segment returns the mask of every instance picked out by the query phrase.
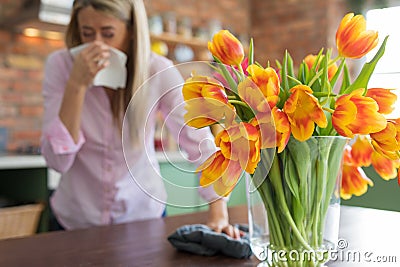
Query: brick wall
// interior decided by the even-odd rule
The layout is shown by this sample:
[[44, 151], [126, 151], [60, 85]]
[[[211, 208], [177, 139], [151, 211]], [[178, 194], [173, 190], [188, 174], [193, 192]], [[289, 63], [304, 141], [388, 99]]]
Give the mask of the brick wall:
[[[321, 46], [332, 45], [334, 32], [341, 17], [345, 13], [343, 8], [345, 0], [326, 1], [322, 0], [223, 0], [215, 1], [205, 0], [201, 1], [193, 0], [145, 0], [149, 15], [158, 14], [173, 10], [178, 18], [186, 16], [191, 17], [194, 27], [206, 27], [213, 18], [221, 21], [223, 27], [231, 30], [238, 35], [247, 34], [255, 38], [256, 59], [264, 65], [268, 59], [272, 63], [277, 59], [281, 59], [285, 48], [290, 51], [296, 62], [300, 60], [308, 53], [317, 53]], [[38, 38], [29, 38], [16, 33], [0, 30], [0, 127], [8, 127], [9, 135], [8, 149], [15, 149], [22, 146], [39, 144], [43, 103], [41, 88], [44, 61], [48, 53], [64, 46], [63, 41], [54, 41]], [[4, 3], [17, 5], [18, 1], [0, 0], [4, 8]], [[10, 12], [6, 9], [2, 8], [0, 13]]]
[[0, 127], [4, 127], [8, 129], [8, 140], [7, 149], [12, 150], [20, 149], [22, 147], [38, 145], [41, 132], [41, 123], [43, 111], [43, 100], [41, 92], [41, 84], [43, 76], [43, 71], [44, 61], [49, 52], [64, 46], [62, 41], [54, 41], [38, 38], [32, 38], [11, 32], [0, 30]]
[[295, 62], [299, 63], [308, 53], [317, 54], [322, 47], [333, 47], [334, 43], [334, 35], [341, 18], [345, 13], [345, 9], [344, 0], [325, 1], [317, 0], [251, 0], [250, 16], [251, 24], [251, 36], [254, 36], [256, 58], [260, 63], [264, 65], [269, 61], [274, 65], [276, 59], [282, 60], [286, 48], [293, 58]]

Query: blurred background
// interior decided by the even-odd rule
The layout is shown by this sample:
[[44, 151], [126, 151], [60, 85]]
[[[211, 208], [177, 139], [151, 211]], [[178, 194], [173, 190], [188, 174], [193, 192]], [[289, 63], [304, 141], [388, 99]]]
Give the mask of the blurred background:
[[[335, 0], [331, 1], [317, 0], [223, 0], [217, 1], [205, 0], [201, 1], [191, 0], [144, 0], [148, 13], [153, 51], [166, 56], [177, 63], [195, 60], [210, 60], [210, 55], [207, 49], [207, 42], [215, 32], [221, 29], [228, 29], [238, 37], [246, 47], [250, 37], [254, 37], [256, 60], [265, 66], [268, 61], [274, 66], [275, 60], [281, 60], [286, 48], [298, 64], [308, 53], [317, 53], [321, 47], [330, 48], [335, 46], [335, 32], [342, 16], [350, 11], [366, 14], [370, 10], [400, 5], [400, 1], [386, 0]], [[43, 111], [41, 91], [44, 61], [49, 53], [64, 46], [63, 35], [73, 0], [0, 0], [0, 149], [36, 153], [39, 142], [42, 115]], [[388, 47], [393, 43], [393, 51], [397, 53], [393, 58], [387, 51], [385, 57], [392, 60], [399, 59], [398, 49], [394, 49], [399, 39], [394, 40], [394, 34], [399, 35], [393, 19], [398, 21], [400, 10], [396, 9], [389, 23], [381, 20], [387, 16], [371, 16], [371, 27], [376, 28], [381, 24], [380, 30], [387, 31], [392, 25]], [[386, 69], [382, 71], [400, 71]], [[358, 70], [355, 62], [354, 71]], [[398, 64], [394, 61], [393, 66]]]

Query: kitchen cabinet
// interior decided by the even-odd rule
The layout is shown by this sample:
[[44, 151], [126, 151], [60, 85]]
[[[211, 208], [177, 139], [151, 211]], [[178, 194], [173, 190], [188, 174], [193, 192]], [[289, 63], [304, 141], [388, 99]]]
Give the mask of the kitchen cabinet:
[[[208, 209], [208, 204], [204, 202], [198, 193], [197, 188], [199, 185], [199, 180], [198, 175], [194, 172], [195, 168], [192, 164], [184, 161], [160, 161], [160, 170], [164, 180], [168, 196], [168, 203], [174, 203], [167, 205], [166, 210], [167, 216], [196, 212], [206, 210]], [[230, 196], [228, 202], [228, 206], [242, 205], [247, 203], [246, 196], [246, 191], [245, 178], [242, 177]], [[185, 190], [185, 188], [191, 188], [191, 190]], [[176, 203], [183, 204], [183, 205], [176, 205]], [[182, 206], [186, 205], [186, 207]]]
[[44, 232], [48, 230], [48, 222], [50, 213], [48, 203], [49, 194], [48, 187], [48, 170], [46, 166], [45, 161], [40, 155], [2, 155], [0, 158], [0, 195], [6, 198], [21, 204], [30, 203], [43, 203], [45, 206], [41, 216], [38, 228], [38, 232]]

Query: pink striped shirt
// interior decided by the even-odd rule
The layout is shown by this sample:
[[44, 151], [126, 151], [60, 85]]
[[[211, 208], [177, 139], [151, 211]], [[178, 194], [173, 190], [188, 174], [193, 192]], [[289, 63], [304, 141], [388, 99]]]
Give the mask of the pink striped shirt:
[[[51, 199], [51, 206], [58, 220], [66, 229], [83, 228], [90, 226], [125, 222], [160, 217], [164, 209], [167, 197], [156, 156], [154, 146], [154, 131], [156, 123], [156, 112], [160, 111], [168, 117], [166, 124], [170, 133], [178, 138], [179, 147], [187, 153], [189, 160], [198, 165], [216, 150], [209, 129], [195, 129], [184, 125], [183, 116], [184, 112], [181, 86], [172, 88], [174, 84], [184, 84], [181, 75], [172, 66], [172, 62], [163, 57], [153, 54], [151, 58], [151, 75], [167, 69], [162, 78], [151, 83], [150, 99], [158, 99], [146, 121], [147, 125], [143, 148], [131, 149], [129, 140], [125, 136], [123, 143], [119, 130], [114, 126], [109, 99], [102, 87], [90, 87], [86, 94], [82, 113], [79, 141], [75, 144], [68, 131], [61, 121], [58, 115], [66, 84], [74, 61], [67, 49], [51, 53], [46, 63], [43, 90], [45, 107], [41, 148], [49, 168], [54, 169], [62, 174], [60, 184]], [[209, 188], [199, 188], [200, 195], [209, 202], [218, 197], [210, 186]]]

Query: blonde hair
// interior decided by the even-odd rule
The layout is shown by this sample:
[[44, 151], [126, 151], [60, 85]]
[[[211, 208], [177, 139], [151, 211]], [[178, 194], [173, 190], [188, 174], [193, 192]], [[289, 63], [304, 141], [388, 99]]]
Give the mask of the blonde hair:
[[[148, 77], [150, 52], [150, 41], [147, 21], [147, 17], [144, 5], [143, 0], [74, 0], [70, 22], [67, 28], [65, 39], [66, 45], [69, 48], [82, 44], [80, 36], [80, 31], [77, 17], [82, 8], [90, 6], [96, 10], [119, 19], [125, 22], [128, 28], [132, 33], [132, 37], [128, 54], [127, 66], [128, 76], [127, 82], [125, 90], [118, 90], [112, 101], [112, 109], [113, 115], [120, 126], [124, 114], [127, 110], [130, 101], [132, 97], [138, 90], [138, 89]], [[131, 119], [138, 121], [137, 114]], [[127, 114], [131, 117], [133, 114]]]

